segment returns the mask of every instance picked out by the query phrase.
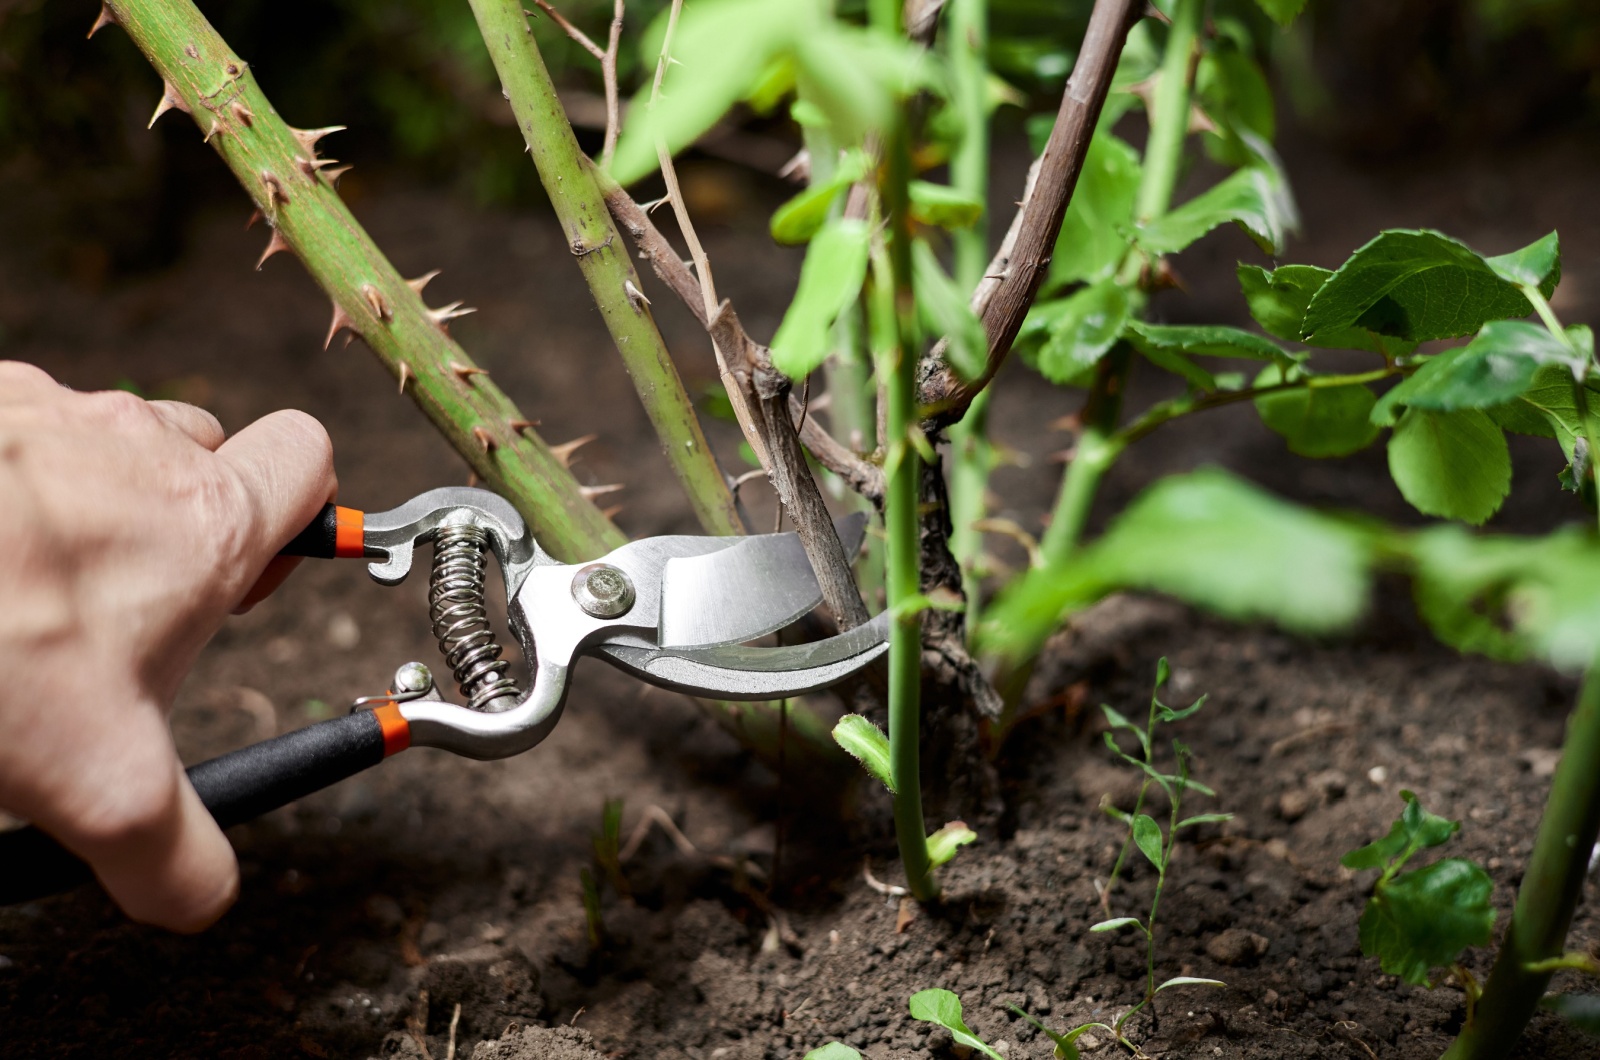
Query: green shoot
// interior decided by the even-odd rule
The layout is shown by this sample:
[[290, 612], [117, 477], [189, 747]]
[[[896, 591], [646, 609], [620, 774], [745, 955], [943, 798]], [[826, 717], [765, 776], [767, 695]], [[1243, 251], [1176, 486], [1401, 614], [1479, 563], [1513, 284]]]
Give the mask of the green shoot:
[[1496, 915], [1490, 900], [1493, 884], [1482, 868], [1465, 859], [1446, 859], [1419, 870], [1402, 872], [1404, 866], [1417, 852], [1446, 843], [1460, 829], [1460, 822], [1447, 820], [1425, 810], [1411, 791], [1400, 792], [1406, 806], [1385, 837], [1345, 855], [1340, 861], [1346, 868], [1382, 870], [1360, 920], [1360, 941], [1364, 955], [1378, 957], [1383, 972], [1399, 976], [1414, 985], [1431, 986], [1429, 971], [1436, 967], [1452, 968], [1465, 948], [1489, 943]]
[[624, 801], [619, 798], [608, 798], [603, 806], [601, 830], [591, 838], [595, 859], [605, 878], [619, 895], [626, 898], [630, 895], [630, 890], [621, 868], [620, 853], [620, 843], [622, 816]]
[[956, 1044], [976, 1051], [995, 1060], [1006, 1060], [1003, 1056], [975, 1035], [964, 1022], [961, 1002], [954, 993], [943, 989], [927, 989], [914, 994], [909, 1001], [909, 1010], [912, 1017], [920, 1021], [933, 1023], [949, 1031]]
[[599, 949], [605, 937], [605, 930], [601, 907], [601, 897], [597, 880], [594, 875], [586, 866], [580, 869], [580, 879], [582, 900], [585, 916], [587, 938], [591, 949]]
[[839, 1042], [832, 1042], [805, 1054], [804, 1060], [862, 1060], [861, 1054], [856, 1050]]

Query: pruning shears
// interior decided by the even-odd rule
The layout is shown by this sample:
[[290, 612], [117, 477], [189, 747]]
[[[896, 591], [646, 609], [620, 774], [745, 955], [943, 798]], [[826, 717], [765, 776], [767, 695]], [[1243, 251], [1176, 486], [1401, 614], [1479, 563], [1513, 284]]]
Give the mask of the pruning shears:
[[[549, 735], [562, 714], [573, 668], [583, 656], [595, 656], [658, 687], [719, 699], [771, 700], [823, 688], [858, 672], [887, 650], [887, 612], [865, 625], [815, 642], [767, 647], [748, 644], [795, 622], [821, 602], [821, 590], [796, 533], [741, 537], [663, 536], [635, 540], [590, 563], [561, 564], [543, 550], [514, 508], [498, 495], [473, 487], [430, 490], [387, 512], [371, 513], [330, 505], [282, 551], [289, 555], [365, 558], [374, 581], [396, 586], [410, 574], [418, 544], [433, 543], [429, 590], [431, 627], [466, 704], [450, 703], [428, 667], [417, 661], [401, 664], [388, 691], [356, 700], [349, 715], [323, 721], [198, 764], [187, 772], [203, 803], [223, 827], [239, 824], [346, 778], [412, 746], [434, 747], [479, 760], [505, 758], [531, 749]], [[26, 827], [0, 836], [0, 903], [23, 901], [69, 888], [92, 878], [86, 865], [42, 832]], [[523, 692], [509, 676], [484, 605], [489, 553], [493, 554], [505, 582], [508, 622], [532, 670], [532, 686]], [[858, 513], [836, 524], [848, 556], [859, 548], [866, 519]]]

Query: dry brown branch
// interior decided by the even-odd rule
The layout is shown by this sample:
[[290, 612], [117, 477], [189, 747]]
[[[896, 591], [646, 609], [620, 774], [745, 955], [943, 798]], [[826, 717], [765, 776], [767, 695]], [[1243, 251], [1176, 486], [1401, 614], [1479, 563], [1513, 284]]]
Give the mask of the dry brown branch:
[[942, 356], [928, 358], [921, 369], [920, 401], [930, 409], [935, 427], [958, 421], [975, 396], [992, 381], [1014, 341], [1046, 271], [1064, 215], [1074, 189], [1129, 29], [1145, 8], [1141, 0], [1096, 0], [1079, 58], [1069, 78], [1051, 136], [1036, 165], [1036, 176], [1002, 248], [987, 272], [998, 278], [975, 292], [973, 304], [977, 311], [980, 292], [984, 295], [980, 314], [989, 343], [985, 370], [972, 381], [961, 381]]
[[[615, 220], [629, 235], [641, 255], [651, 266], [653, 272], [677, 297], [704, 327], [709, 325], [703, 294], [692, 272], [666, 238], [655, 226], [646, 209], [602, 174], [602, 186], [607, 204]], [[883, 495], [883, 474], [881, 468], [865, 460], [829, 434], [815, 418], [807, 416], [799, 429], [800, 440], [825, 468], [844, 479], [852, 489], [879, 505]], [[722, 378], [731, 395], [739, 395], [739, 386], [730, 373]], [[745, 433], [759, 432], [752, 416]], [[797, 397], [790, 402], [798, 419], [799, 403]]]
[[600, 62], [605, 96], [605, 129], [601, 160], [602, 167], [609, 167], [620, 132], [620, 101], [618, 85], [617, 62], [625, 9], [625, 0], [615, 0], [613, 16], [610, 23], [607, 48], [602, 49], [586, 34], [570, 22], [546, 0], [534, 0], [539, 9], [544, 13], [576, 43]]
[[818, 580], [824, 600], [842, 631], [864, 624], [871, 618], [855, 582], [850, 556], [846, 557], [834, 523], [807, 465], [790, 408], [790, 381], [772, 366], [769, 350], [748, 338], [730, 302], [722, 302], [707, 330], [734, 367], [734, 375], [747, 399], [759, 415], [771, 458], [768, 468], [769, 477], [804, 546]]

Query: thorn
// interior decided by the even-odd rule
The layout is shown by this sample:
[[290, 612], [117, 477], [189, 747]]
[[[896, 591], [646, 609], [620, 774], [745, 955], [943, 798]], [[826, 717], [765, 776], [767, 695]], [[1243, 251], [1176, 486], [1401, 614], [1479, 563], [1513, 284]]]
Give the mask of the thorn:
[[102, 3], [98, 17], [86, 35], [86, 39], [92, 39], [95, 34], [104, 27], [118, 25], [118, 21], [108, 4]]
[[420, 295], [429, 282], [438, 275], [443, 270], [435, 269], [423, 275], [413, 279], [405, 281], [410, 288], [416, 293]]
[[[624, 510], [625, 506], [619, 504], [602, 510], [602, 515], [609, 520], [613, 518]], [[641, 682], [641, 688], [647, 690], [651, 687], [649, 684]]]
[[472, 429], [472, 436], [478, 443], [483, 453], [487, 455], [497, 446], [497, 442], [486, 428], [482, 426], [477, 426]]
[[470, 488], [478, 487], [482, 481], [475, 471], [469, 471], [469, 473], [466, 485]]
[[332, 133], [345, 130], [346, 126], [331, 126], [316, 129], [304, 130], [290, 127], [290, 130], [306, 154], [315, 159], [316, 153], [316, 145], [320, 139]]
[[322, 173], [323, 179], [336, 188], [341, 177], [347, 172], [353, 168], [353, 164], [346, 164], [328, 170]]
[[164, 90], [163, 95], [147, 125], [147, 129], [152, 128], [157, 119], [169, 110], [175, 109], [185, 113], [192, 113], [189, 107], [170, 82], [164, 82]]
[[306, 177], [314, 177], [321, 168], [336, 165], [338, 160], [332, 159], [308, 158], [301, 156], [296, 156], [295, 161], [297, 167]]
[[596, 497], [605, 495], [624, 489], [624, 484], [617, 483], [595, 486], [580, 486], [580, 493], [586, 500], [592, 500]]
[[271, 172], [263, 170], [261, 176], [262, 182], [267, 191], [269, 205], [288, 205], [289, 199], [281, 182]]
[[488, 371], [476, 366], [465, 365], [455, 361], [451, 361], [449, 366], [451, 371], [464, 383], [470, 382], [470, 377], [477, 374], [488, 375]]
[[401, 361], [399, 367], [399, 381], [398, 392], [403, 395], [407, 385], [414, 376], [414, 374], [410, 366], [407, 362]]
[[291, 249], [278, 229], [274, 227], [271, 231], [269, 242], [259, 259], [255, 267], [256, 271], [260, 271], [265, 262], [277, 253]]
[[1171, 19], [1153, 3], [1147, 3], [1141, 17], [1146, 17], [1151, 18], [1165, 25], [1171, 25]]
[[597, 438], [597, 434], [589, 434], [559, 445], [550, 447], [551, 453], [563, 467], [570, 468], [573, 455], [577, 449]]
[[249, 217], [245, 226], [245, 230], [250, 230], [257, 223], [264, 219], [264, 215], [260, 209], [254, 209]]
[[513, 420], [508, 423], [509, 428], [515, 433], [519, 434], [523, 431], [539, 427], [540, 421], [534, 420], [517, 419]]
[[214, 114], [214, 119], [209, 129], [203, 138], [203, 143], [209, 144], [212, 138], [220, 134], [228, 134], [231, 130], [220, 114]]
[[461, 302], [457, 301], [446, 306], [427, 310], [427, 315], [441, 330], [445, 330], [445, 325], [451, 320], [477, 311], [474, 307], [463, 307]]
[[244, 105], [242, 101], [236, 100], [230, 105], [230, 111], [234, 118], [247, 128], [253, 127], [253, 113]]
[[635, 286], [631, 280], [624, 280], [624, 291], [630, 303], [636, 312], [640, 311], [643, 306], [647, 306], [651, 304], [650, 300]]
[[369, 283], [361, 284], [360, 291], [368, 306], [379, 320], [386, 323], [392, 320], [393, 314], [392, 310], [388, 305], [381, 292], [377, 287]]
[[341, 330], [351, 326], [352, 320], [342, 307], [334, 302], [332, 319], [325, 339], [324, 350], [328, 349], [335, 335]]
[[1199, 133], [1218, 133], [1218, 127], [1208, 114], [1197, 105], [1192, 105], [1190, 111], [1188, 125], [1186, 132], [1190, 134]]

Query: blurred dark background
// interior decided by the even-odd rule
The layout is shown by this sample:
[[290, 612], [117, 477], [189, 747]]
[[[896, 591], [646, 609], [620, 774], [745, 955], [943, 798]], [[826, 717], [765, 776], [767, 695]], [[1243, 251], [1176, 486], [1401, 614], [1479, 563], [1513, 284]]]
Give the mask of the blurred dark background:
[[[1248, 0], [1221, 0], [1216, 16], [1250, 21], [1283, 103], [1283, 123], [1356, 161], [1463, 151], [1515, 151], [1523, 141], [1565, 129], [1595, 130], [1600, 109], [1600, 5], [1591, 0], [1312, 0], [1308, 14], [1289, 33], [1273, 32]], [[237, 196], [228, 175], [179, 118], [144, 129], [160, 90], [156, 77], [120, 31], [83, 39], [97, 9], [94, 0], [0, 0], [0, 186], [27, 186], [34, 204], [21, 215], [5, 214], [0, 240], [28, 242], [41, 267], [96, 283], [114, 274], [169, 265], [183, 250], [188, 220], [218, 196]], [[344, 186], [353, 199], [386, 180], [435, 186], [482, 204], [530, 206], [542, 200], [465, 1], [232, 0], [201, 5], [222, 34], [248, 60], [282, 115], [300, 127], [346, 124], [351, 130], [328, 142], [333, 155], [358, 164]], [[1043, 109], [1052, 109], [1089, 6], [1084, 0], [993, 0], [992, 63], [997, 73]], [[769, 181], [795, 139], [787, 121], [769, 117], [718, 139], [707, 151], [748, 172], [695, 182], [713, 224], [719, 211], [738, 207], [741, 180]], [[596, 63], [541, 16], [535, 29], [586, 144], [597, 149], [603, 115]], [[662, 0], [631, 0], [620, 65], [625, 94], [648, 75], [638, 44], [663, 8]], [[602, 41], [610, 6], [607, 0], [566, 0], [561, 10]], [[1000, 136], [1021, 126], [1019, 108], [1002, 108]]]

